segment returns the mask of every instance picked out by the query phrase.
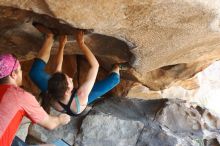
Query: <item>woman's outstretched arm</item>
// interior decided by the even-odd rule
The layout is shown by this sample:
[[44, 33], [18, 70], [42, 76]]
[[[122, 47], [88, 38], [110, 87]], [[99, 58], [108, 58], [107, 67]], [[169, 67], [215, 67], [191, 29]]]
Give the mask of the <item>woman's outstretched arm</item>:
[[63, 62], [64, 48], [67, 41], [67, 35], [62, 35], [61, 37], [60, 35], [59, 42], [59, 46], [58, 51], [56, 57], [55, 63], [54, 72], [62, 72], [62, 64]]
[[85, 56], [90, 66], [89, 70], [87, 74], [85, 82], [81, 85], [77, 91], [77, 95], [81, 98], [79, 98], [81, 106], [82, 105], [87, 105], [88, 100], [88, 96], [92, 89], [94, 85], [98, 71], [99, 67], [99, 64], [97, 60], [93, 54], [84, 42], [84, 35], [83, 31], [79, 31], [77, 34], [76, 39], [81, 50]]

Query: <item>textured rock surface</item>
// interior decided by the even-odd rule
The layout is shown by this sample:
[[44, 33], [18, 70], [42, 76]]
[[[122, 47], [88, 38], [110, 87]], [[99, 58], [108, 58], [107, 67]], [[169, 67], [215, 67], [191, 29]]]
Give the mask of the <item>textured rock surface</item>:
[[[133, 67], [127, 71], [122, 72], [122, 78], [132, 80], [130, 81], [124, 80], [115, 91], [119, 95], [125, 96], [128, 91], [128, 96], [147, 99], [168, 98], [179, 98], [197, 103], [203, 107], [208, 108], [212, 114], [219, 115], [219, 109], [218, 103], [214, 94], [218, 94], [218, 83], [214, 83], [214, 86], [206, 87], [207, 83], [213, 83], [212, 79], [196, 81], [195, 74], [201, 71], [214, 61], [220, 59], [220, 0], [147, 0], [143, 1], [139, 0], [125, 0], [109, 1], [93, 0], [89, 1], [75, 0], [64, 1], [44, 0], [0, 0], [0, 53], [7, 52], [12, 52], [18, 56], [20, 60], [29, 60], [35, 57], [43, 42], [43, 35], [36, 30], [32, 25], [33, 22], [39, 22], [52, 29], [57, 34], [68, 34], [69, 39], [65, 51], [65, 55], [80, 54], [81, 53], [72, 35], [76, 28], [87, 29], [94, 33], [86, 34], [85, 41], [97, 57], [101, 65], [102, 69], [109, 70], [111, 65], [117, 62], [129, 62]], [[185, 145], [196, 145], [194, 140], [188, 136], [184, 137], [180, 134], [176, 134], [176, 128], [182, 132], [191, 132], [196, 129], [202, 130], [208, 143], [215, 141], [220, 139], [216, 130], [220, 125], [218, 120], [208, 112], [200, 113], [197, 112], [192, 114], [201, 115], [200, 122], [201, 129], [197, 124], [193, 122], [193, 115], [182, 107], [182, 104], [173, 104], [168, 108], [164, 109], [160, 118], [161, 125], [165, 125], [162, 130], [154, 130], [156, 126], [149, 121], [146, 122], [146, 116], [152, 120], [155, 115], [156, 111], [145, 111], [141, 110], [145, 104], [129, 103], [123, 102], [120, 104], [114, 101], [109, 103], [104, 107], [101, 105], [95, 109], [104, 113], [109, 113], [109, 108], [115, 107], [110, 111], [112, 115], [122, 119], [125, 114], [129, 120], [139, 120], [145, 124], [142, 137], [149, 134], [161, 139], [165, 136], [167, 145], [176, 145], [180, 144]], [[23, 62], [23, 66], [26, 67], [24, 75], [26, 85], [34, 91], [35, 96], [39, 93], [26, 76], [30, 66], [30, 62]], [[151, 143], [155, 145], [161, 145], [161, 143], [148, 139], [140, 138], [138, 141], [140, 146]], [[66, 55], [64, 61], [71, 61], [72, 68], [77, 68], [77, 56], [73, 55], [71, 60]], [[56, 37], [52, 54], [54, 54], [58, 46], [57, 38]], [[184, 117], [176, 118], [183, 113], [188, 113], [190, 118]], [[71, 74], [75, 74], [77, 70], [71, 71], [65, 66], [67, 72]], [[172, 117], [173, 121], [168, 122], [162, 118]], [[169, 115], [174, 108], [179, 114]], [[41, 139], [50, 141], [52, 137], [48, 138], [42, 135]], [[179, 124], [179, 119], [186, 122], [183, 124]], [[70, 139], [74, 140], [75, 132]], [[133, 83], [137, 81], [141, 82], [141, 84]], [[168, 124], [174, 122], [173, 126]], [[132, 109], [126, 108], [129, 105]], [[58, 136], [63, 136], [65, 132]]]
[[[103, 135], [109, 135], [108, 131], [111, 132], [115, 132], [113, 127], [107, 125], [117, 126], [117, 124], [113, 122], [114, 123], [110, 123], [109, 119], [114, 121], [118, 121], [121, 129], [121, 133], [124, 137], [124, 139], [128, 138], [127, 141], [130, 139], [136, 140], [128, 143], [135, 144], [137, 140], [137, 136], [136, 139], [133, 134], [132, 137], [127, 137], [131, 134], [125, 132], [130, 130], [130, 125], [126, 125], [129, 123], [137, 123], [132, 126], [135, 134], [139, 133], [138, 138], [140, 134], [140, 130], [143, 128], [143, 124], [146, 119], [145, 115], [149, 116], [149, 119], [153, 119], [157, 110], [161, 108], [165, 101], [154, 101], [144, 102], [146, 101], [141, 102], [133, 101], [125, 99], [122, 101], [119, 100], [119, 98], [108, 98], [102, 102], [96, 104], [98, 104], [89, 114], [91, 120], [86, 120], [87, 125], [92, 125], [100, 123], [100, 127], [99, 125], [93, 126], [93, 130], [91, 132], [100, 130], [100, 131], [104, 132], [102, 127], [104, 127], [106, 133], [103, 133]], [[72, 118], [71, 123], [64, 127], [54, 131], [50, 132], [36, 125], [30, 128], [30, 134], [35, 137], [35, 139], [41, 140], [41, 142], [50, 142], [57, 138], [62, 138], [62, 137], [66, 140], [71, 144], [75, 141], [75, 137], [78, 136], [77, 144], [81, 145], [80, 141], [88, 142], [91, 138], [84, 136], [88, 133], [83, 133], [85, 132], [80, 130], [83, 128], [79, 128], [83, 125], [85, 118]], [[68, 140], [67, 134], [74, 136]], [[118, 141], [122, 140], [119, 134]], [[146, 106], [150, 108], [146, 110]], [[124, 123], [121, 126], [120, 122]], [[80, 135], [75, 135], [80, 132]], [[133, 128], [135, 127], [139, 129], [139, 130]], [[114, 143], [114, 139], [112, 142], [108, 139], [112, 143]], [[97, 117], [101, 117], [97, 120]], [[91, 122], [95, 120], [97, 122]], [[92, 128], [91, 126], [86, 128]], [[105, 145], [105, 143], [101, 143]], [[108, 124], [105, 123], [108, 122]]]
[[[38, 50], [42, 41], [42, 37], [31, 25], [32, 21], [36, 21], [44, 24], [49, 27], [55, 28], [60, 33], [65, 33], [72, 34], [76, 28], [92, 29], [97, 35], [92, 34], [92, 41], [88, 41], [97, 56], [99, 56], [104, 60], [108, 60], [107, 63], [122, 62], [129, 61], [135, 69], [130, 71], [133, 76], [146, 85], [153, 89], [162, 89], [171, 83], [179, 79], [187, 78], [197, 72], [208, 63], [212, 60], [220, 58], [219, 44], [220, 40], [219, 25], [220, 12], [219, 8], [220, 4], [218, 0], [159, 0], [155, 1], [149, 0], [144, 1], [130, 0], [109, 1], [103, 2], [99, 0], [85, 1], [72, 0], [68, 1], [62, 1], [45, 0], [35, 1], [27, 0], [23, 1], [19, 0], [0, 0], [1, 12], [0, 18], [1, 28], [1, 45], [1, 52], [6, 51], [14, 52], [23, 56], [23, 59], [33, 58]], [[166, 72], [166, 69], [161, 67], [171, 66], [175, 68], [175, 74], [170, 76]], [[118, 39], [116, 46], [112, 45], [104, 45], [112, 43], [111, 36]], [[79, 51], [72, 51], [68, 48], [66, 54], [76, 53]], [[163, 74], [166, 76], [161, 81], [157, 78]], [[75, 47], [74, 42], [69, 44], [70, 48]], [[186, 74], [182, 74], [183, 69], [187, 70]], [[120, 46], [120, 42], [125, 42], [126, 44]], [[103, 35], [107, 36], [107, 42]], [[200, 65], [200, 67], [196, 66], [195, 63]], [[103, 36], [99, 40], [98, 36]], [[19, 9], [10, 9], [11, 7]]]
[[113, 146], [117, 145], [118, 146], [123, 146], [127, 145], [131, 146], [135, 146], [139, 136], [144, 126], [144, 124], [138, 121], [136, 121], [122, 120], [116, 117], [109, 115], [100, 114], [100, 115], [87, 116], [83, 121], [81, 128], [81, 131], [78, 137], [80, 138], [76, 141], [77, 145], [81, 145], [92, 146], [96, 145], [97, 146], [102, 146], [106, 145]]
[[31, 121], [27, 118], [26, 117], [24, 118], [23, 119], [20, 125], [19, 129], [16, 134], [16, 135], [24, 141], [25, 141], [26, 138], [28, 134], [28, 129], [31, 123]]
[[[177, 138], [178, 138], [178, 144], [187, 145], [196, 145], [201, 146], [199, 145], [204, 145], [206, 140], [208, 141], [214, 139], [219, 139], [219, 128], [217, 124], [216, 125], [216, 121], [219, 121], [219, 118], [212, 115], [206, 110], [198, 106], [194, 108], [191, 104], [184, 102], [180, 100], [181, 101], [178, 101], [174, 100], [167, 103], [167, 107], [166, 105], [163, 110], [159, 113], [157, 118], [162, 128], [166, 133], [168, 135], [172, 135]], [[208, 128], [207, 124], [208, 125], [213, 125], [213, 129]], [[216, 145], [219, 145], [219, 141], [218, 144]]]
[[177, 146], [181, 145], [186, 146], [199, 146], [206, 142], [204, 141], [211, 143], [214, 139], [218, 144], [219, 136], [219, 130], [217, 124], [218, 118], [215, 117], [206, 110], [199, 107], [194, 108], [192, 105], [181, 100], [174, 100], [166, 102], [165, 100], [159, 100], [149, 101], [130, 99], [108, 98], [97, 103], [90, 113], [86, 117], [76, 118], [72, 118], [71, 123], [54, 131], [50, 132], [36, 126], [30, 128], [30, 134], [43, 142], [50, 142], [57, 138], [63, 138], [71, 144], [82, 146], [91, 145], [135, 145], [140, 146], [144, 145], [157, 146], [163, 145], [172, 146]]
[[201, 130], [201, 126], [200, 122], [201, 120], [201, 116], [199, 112], [193, 108], [187, 107], [183, 103], [173, 104], [173, 103], [171, 104], [166, 106], [163, 110], [161, 114], [161, 116], [159, 116], [158, 121], [165, 127], [176, 133], [190, 133], [194, 136], [196, 132], [198, 135], [198, 131]]
[[[29, 130], [28, 132], [29, 136], [33, 137], [38, 140], [40, 141], [40, 143], [44, 142], [51, 143], [57, 140], [58, 139], [63, 139], [70, 144], [73, 144], [75, 140], [78, 130], [78, 128], [77, 130], [80, 120], [80, 118], [76, 119], [72, 118], [69, 124], [60, 127], [54, 130], [50, 131], [43, 128], [35, 124], [36, 125], [31, 125]], [[56, 115], [61, 114], [55, 111], [53, 109], [51, 113], [54, 115]]]
[[131, 98], [136, 98], [143, 99], [147, 100], [152, 99], [166, 98], [173, 99], [180, 99], [188, 101], [196, 105], [196, 104], [207, 109], [214, 115], [218, 117], [220, 117], [219, 97], [220, 93], [219, 94], [220, 88], [220, 80], [219, 76], [220, 72], [220, 61], [216, 61], [204, 70], [197, 74], [192, 78], [184, 80], [180, 80], [173, 84], [172, 84], [166, 89], [158, 91], [153, 91], [148, 88], [140, 83], [136, 83], [132, 84], [129, 91], [126, 95], [126, 97]]

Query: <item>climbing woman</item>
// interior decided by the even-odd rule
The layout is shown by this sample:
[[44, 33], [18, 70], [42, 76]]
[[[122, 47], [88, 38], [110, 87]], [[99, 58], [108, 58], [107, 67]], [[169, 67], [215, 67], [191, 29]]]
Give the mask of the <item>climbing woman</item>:
[[46, 38], [42, 47], [38, 54], [38, 55], [33, 64], [29, 74], [31, 79], [38, 87], [42, 92], [47, 93], [47, 96], [43, 98], [50, 98], [50, 103], [57, 111], [64, 112], [70, 115], [75, 116], [81, 113], [85, 109], [87, 105], [98, 99], [98, 98], [106, 93], [116, 86], [120, 81], [119, 70], [119, 66], [115, 65], [112, 71], [105, 79], [95, 82], [99, 67], [99, 63], [93, 54], [84, 42], [84, 34], [82, 30], [77, 31], [75, 36], [78, 44], [81, 50], [85, 56], [90, 66], [90, 67], [87, 73], [85, 81], [76, 89], [74, 85], [71, 77], [64, 73], [62, 71], [63, 55], [64, 47], [67, 41], [67, 36], [61, 36], [59, 41], [60, 43], [57, 55], [56, 56], [54, 73], [51, 75], [45, 72], [45, 67], [49, 59], [52, 46], [53, 42], [53, 33], [47, 28], [39, 24], [34, 26], [41, 32], [46, 33]]

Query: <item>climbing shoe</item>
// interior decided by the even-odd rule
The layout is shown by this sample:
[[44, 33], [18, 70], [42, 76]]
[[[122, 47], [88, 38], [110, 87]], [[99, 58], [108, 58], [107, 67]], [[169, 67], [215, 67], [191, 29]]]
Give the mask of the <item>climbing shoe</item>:
[[120, 70], [127, 70], [131, 68], [130, 64], [127, 62], [123, 63], [119, 63], [115, 65], [118, 65]]

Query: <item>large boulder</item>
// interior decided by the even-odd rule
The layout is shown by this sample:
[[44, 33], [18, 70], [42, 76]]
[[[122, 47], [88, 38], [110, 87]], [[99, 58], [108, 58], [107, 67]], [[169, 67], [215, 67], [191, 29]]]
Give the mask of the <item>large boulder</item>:
[[62, 138], [72, 145], [84, 146], [93, 145], [101, 146], [110, 145], [115, 145], [119, 146], [123, 145], [134, 145], [141, 146], [143, 145], [158, 146], [162, 145], [175, 146], [181, 145], [186, 146], [200, 146], [201, 144], [210, 143], [214, 141], [218, 142], [220, 138], [219, 129], [220, 123], [220, 119], [211, 114], [209, 111], [198, 106], [194, 107], [193, 105], [182, 100], [172, 100], [168, 101], [164, 100], [154, 100], [150, 101], [133, 99], [117, 98], [108, 98], [95, 104], [94, 108], [87, 115], [76, 118], [74, 116], [69, 124], [52, 131], [48, 131], [35, 125], [30, 127], [28, 135], [40, 141], [37, 144], [45, 142], [50, 143], [57, 139]]
[[[1, 28], [1, 52], [13, 52], [19, 55], [21, 59], [30, 59], [34, 57], [39, 49], [43, 40], [42, 35], [30, 24], [33, 22], [38, 22], [56, 30], [60, 34], [69, 34], [70, 40], [74, 40], [72, 36], [76, 28], [87, 29], [92, 30], [93, 34], [89, 35], [87, 41], [89, 45], [96, 55], [100, 57], [103, 62], [105, 62], [104, 66], [118, 62], [128, 62], [132, 65], [134, 69], [129, 71], [131, 76], [152, 89], [157, 90], [165, 88], [171, 83], [181, 79], [185, 79], [190, 77], [199, 71], [212, 61], [220, 58], [219, 44], [220, 40], [219, 30], [219, 8], [220, 4], [218, 0], [205, 1], [197, 0], [190, 1], [186, 0], [181, 1], [175, 0], [168, 0], [150, 1], [152, 0], [140, 1], [131, 0], [107, 1], [103, 2], [98, 0], [86, 1], [59, 1], [47, 0], [33, 1], [9, 0], [5, 1], [1, 0], [0, 2], [1, 10], [0, 20]], [[75, 54], [80, 53], [74, 41], [70, 41], [66, 50], [66, 54]], [[53, 46], [57, 49], [57, 43]], [[200, 64], [199, 68], [196, 64]]]
[[[213, 137], [213, 135], [218, 135], [218, 131], [212, 130], [219, 126], [219, 120], [213, 120], [215, 116], [219, 116], [219, 108], [216, 96], [212, 96], [218, 91], [218, 83], [207, 87], [209, 80], [194, 76], [199, 72], [203, 70], [214, 61], [220, 59], [220, 0], [159, 0], [155, 1], [149, 0], [142, 1], [134, 0], [100, 1], [102, 0], [80, 1], [73, 0], [65, 1], [43, 0], [0, 0], [0, 53], [10, 52], [16, 54], [22, 62], [22, 67], [25, 67], [24, 79], [27, 89], [37, 95], [40, 93], [31, 82], [27, 76], [32, 60], [37, 54], [44, 40], [44, 35], [31, 25], [35, 22], [40, 23], [53, 30], [56, 36], [52, 51], [52, 56], [56, 53], [59, 45], [57, 36], [63, 34], [68, 34], [68, 42], [65, 49], [65, 57], [64, 57], [66, 72], [77, 77], [85, 77], [86, 70], [77, 64], [81, 63], [85, 65], [83, 57], [77, 57], [82, 54], [77, 44], [73, 35], [77, 29], [84, 29], [86, 33], [85, 39], [86, 43], [99, 60], [101, 71], [105, 70], [109, 70], [113, 63], [129, 62], [131, 68], [126, 71], [121, 72], [122, 81], [115, 91], [118, 95], [136, 97], [144, 99], [178, 98], [193, 102], [200, 105], [201, 107], [208, 108], [212, 116], [208, 114], [201, 114], [201, 120], [213, 119], [207, 123], [201, 129], [206, 129], [207, 140], [219, 140], [219, 136]], [[181, 119], [186, 122], [183, 125], [176, 122], [171, 121], [167, 123], [160, 118], [157, 119], [164, 126], [163, 130], [153, 134], [158, 138], [167, 137], [167, 145], [169, 140], [176, 143], [193, 144], [193, 140], [189, 137], [182, 137], [171, 130], [178, 129], [187, 132], [201, 128], [190, 119], [192, 123], [187, 124], [187, 117], [178, 117], [178, 115], [169, 115], [169, 108], [162, 110], [165, 116], [162, 118], [170, 117], [175, 120]], [[123, 102], [120, 108], [112, 103], [108, 103], [117, 109], [112, 109], [112, 111], [117, 117], [127, 113], [129, 120], [133, 120], [139, 116], [143, 119], [139, 120], [144, 121], [145, 114], [155, 114], [155, 111], [140, 112], [145, 104], [127, 104], [135, 109], [126, 109]], [[186, 109], [177, 104], [172, 107], [181, 114]], [[108, 108], [100, 106], [98, 109], [105, 112], [109, 112]], [[138, 144], [149, 143], [149, 140], [144, 140]], [[155, 129], [151, 129], [146, 133], [142, 135], [147, 135]], [[99, 72], [98, 78], [103, 75]], [[156, 145], [161, 143], [152, 142]], [[174, 122], [173, 126], [168, 124]], [[51, 72], [51, 68], [47, 71]], [[155, 116], [147, 116], [152, 118]], [[45, 141], [50, 140], [45, 138]], [[72, 58], [67, 57], [71, 55]]]
[[99, 115], [90, 115], [86, 117], [83, 121], [81, 128], [81, 132], [79, 133], [78, 138], [76, 142], [76, 145], [85, 146], [94, 146], [94, 145], [98, 146], [102, 146], [106, 145], [113, 146], [117, 145], [118, 146], [123, 146], [127, 145], [131, 146], [135, 146], [139, 136], [144, 126], [144, 124], [139, 121], [137, 121], [123, 120], [113, 116], [109, 115], [101, 114], [97, 114]]

